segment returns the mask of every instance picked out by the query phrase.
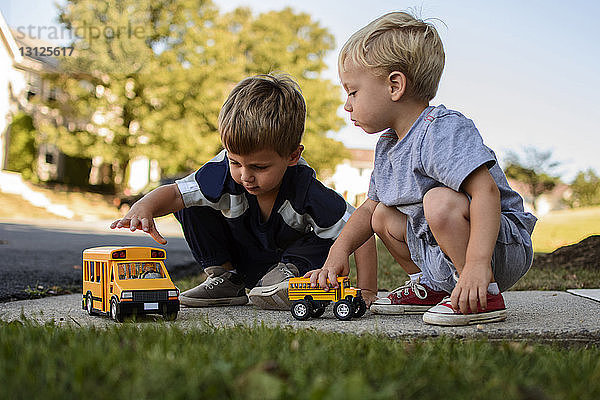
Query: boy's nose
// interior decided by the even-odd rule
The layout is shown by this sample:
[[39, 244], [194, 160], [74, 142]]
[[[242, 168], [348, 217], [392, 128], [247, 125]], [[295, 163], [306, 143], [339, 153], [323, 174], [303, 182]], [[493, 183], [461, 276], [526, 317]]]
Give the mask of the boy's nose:
[[350, 104], [349, 99], [347, 99], [344, 105], [344, 110], [348, 112], [352, 112], [352, 106]]
[[253, 182], [254, 178], [252, 174], [248, 171], [244, 170], [242, 170], [241, 179], [244, 182]]

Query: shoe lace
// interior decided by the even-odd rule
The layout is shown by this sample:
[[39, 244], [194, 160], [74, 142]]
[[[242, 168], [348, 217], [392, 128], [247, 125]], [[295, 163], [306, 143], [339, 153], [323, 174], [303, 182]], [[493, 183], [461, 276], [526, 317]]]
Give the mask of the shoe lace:
[[216, 277], [207, 277], [207, 279], [203, 283], [208, 289], [212, 289], [216, 286], [224, 282], [224, 280], [222, 277], [218, 276]]
[[286, 266], [283, 266], [279, 267], [279, 269], [283, 274], [286, 279], [295, 277], [295, 276]]
[[415, 281], [409, 280], [405, 282], [405, 284], [397, 288], [390, 292], [390, 294], [399, 293], [400, 295], [409, 296], [411, 289], [419, 299], [425, 299], [427, 296], [427, 291], [425, 287], [419, 283], [419, 279]]

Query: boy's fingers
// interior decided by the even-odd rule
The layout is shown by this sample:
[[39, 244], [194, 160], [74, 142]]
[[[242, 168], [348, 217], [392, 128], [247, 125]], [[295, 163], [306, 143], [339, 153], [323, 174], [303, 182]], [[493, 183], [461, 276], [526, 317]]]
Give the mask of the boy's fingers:
[[468, 314], [469, 313], [468, 302], [468, 291], [466, 290], [462, 290], [460, 296], [458, 300], [459, 310], [460, 311], [464, 314]]
[[333, 288], [338, 288], [337, 276], [335, 272], [331, 270], [329, 270], [328, 273], [328, 278], [330, 283]]
[[122, 218], [122, 219], [115, 220], [111, 225], [110, 224], [111, 229], [124, 227], [128, 226], [129, 222], [129, 219]]
[[451, 304], [454, 311], [459, 311], [458, 303], [458, 299], [460, 294], [460, 288], [456, 287], [455, 287], [451, 294]]
[[163, 245], [167, 243], [167, 241], [158, 231], [153, 225], [148, 232], [155, 241]]
[[131, 231], [135, 231], [138, 227], [139, 225], [139, 221], [137, 217], [135, 215], [130, 221], [130, 229]]
[[478, 312], [478, 302], [479, 298], [477, 290], [471, 290], [469, 294], [469, 304], [470, 310], [473, 314]]
[[318, 286], [327, 290], [328, 290], [327, 280], [328, 272], [325, 270], [321, 270], [318, 277]]
[[480, 305], [482, 310], [486, 310], [487, 306], [487, 288], [479, 288], [479, 297]]

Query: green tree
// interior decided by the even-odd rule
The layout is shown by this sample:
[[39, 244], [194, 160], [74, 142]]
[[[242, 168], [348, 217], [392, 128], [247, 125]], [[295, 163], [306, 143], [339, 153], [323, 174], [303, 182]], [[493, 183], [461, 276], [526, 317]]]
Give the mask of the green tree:
[[521, 155], [513, 151], [508, 152], [507, 157], [507, 162], [504, 171], [507, 177], [514, 179], [523, 183], [527, 186], [532, 197], [532, 207], [536, 210], [536, 202], [540, 195], [553, 190], [556, 185], [560, 182], [560, 177], [554, 174], [554, 170], [558, 167], [559, 163], [552, 160], [552, 151], [547, 151], [539, 150], [533, 147], [526, 147]]
[[33, 178], [34, 163], [36, 154], [36, 146], [35, 139], [36, 131], [34, 126], [32, 117], [22, 112], [14, 116], [9, 128], [9, 141], [7, 163], [7, 170], [19, 172], [27, 179]]
[[576, 207], [600, 205], [600, 177], [596, 174], [594, 170], [590, 168], [585, 171], [579, 171], [570, 186], [572, 193], [572, 205]]
[[68, 0], [61, 10], [60, 21], [79, 37], [74, 40], [75, 56], [61, 59], [62, 73], [53, 77], [61, 92], [50, 105], [56, 109], [56, 121], [44, 125], [46, 140], [54, 142], [66, 153], [72, 155], [101, 156], [106, 160], [113, 160], [114, 181], [121, 184], [129, 161], [136, 156], [144, 155], [158, 160], [163, 171], [168, 174], [193, 170], [219, 151], [220, 143], [216, 124], [220, 107], [233, 85], [247, 75], [277, 71], [288, 72], [299, 81], [308, 103], [308, 118], [306, 126], [307, 158], [317, 170], [331, 169], [345, 155], [342, 144], [325, 137], [326, 131], [339, 129], [343, 121], [335, 113], [341, 102], [338, 89], [332, 83], [319, 77], [325, 66], [323, 59], [327, 52], [334, 48], [333, 37], [305, 14], [296, 14], [289, 9], [253, 16], [249, 9], [238, 9], [224, 15], [208, 0], [118, 0], [114, 1]]
[[304, 157], [318, 171], [331, 170], [349, 154], [341, 142], [325, 137], [326, 131], [337, 130], [343, 125], [343, 120], [335, 114], [342, 103], [339, 86], [330, 81], [320, 78], [320, 74], [326, 67], [324, 59], [328, 52], [335, 48], [335, 38], [324, 28], [313, 22], [307, 13], [296, 14], [289, 8], [279, 11], [274, 11], [262, 14], [254, 18], [248, 8], [239, 8], [223, 17], [223, 25], [237, 48], [236, 54], [243, 56], [243, 76], [279, 71], [290, 73], [298, 80], [307, 103], [307, 117], [304, 141], [305, 147]]

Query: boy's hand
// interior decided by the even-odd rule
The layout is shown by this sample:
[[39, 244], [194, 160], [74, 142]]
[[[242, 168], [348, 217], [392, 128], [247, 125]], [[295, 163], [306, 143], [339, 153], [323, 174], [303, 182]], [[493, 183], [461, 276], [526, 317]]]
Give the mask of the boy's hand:
[[[303, 276], [306, 277], [310, 277], [311, 287], [315, 287], [319, 286], [327, 291], [331, 288], [338, 288], [337, 276], [347, 276], [349, 273], [349, 269], [348, 256], [336, 256], [330, 252], [329, 255], [322, 268], [310, 271]], [[326, 282], [329, 281], [329, 286]]]
[[490, 264], [470, 264], [466, 263], [456, 285], [451, 295], [451, 303], [454, 310], [459, 311], [465, 314], [472, 312], [476, 313], [478, 310], [478, 301], [482, 311], [487, 308], [487, 290], [492, 278], [492, 270]]
[[378, 299], [377, 294], [377, 293], [371, 290], [367, 289], [361, 289], [362, 296], [365, 301], [368, 309], [372, 303]]
[[158, 243], [163, 245], [167, 243], [167, 240], [160, 234], [156, 228], [152, 214], [147, 211], [143, 205], [136, 203], [124, 217], [118, 220], [115, 220], [110, 226], [111, 229], [120, 228], [129, 228], [132, 232], [138, 229], [140, 229], [147, 233]]

